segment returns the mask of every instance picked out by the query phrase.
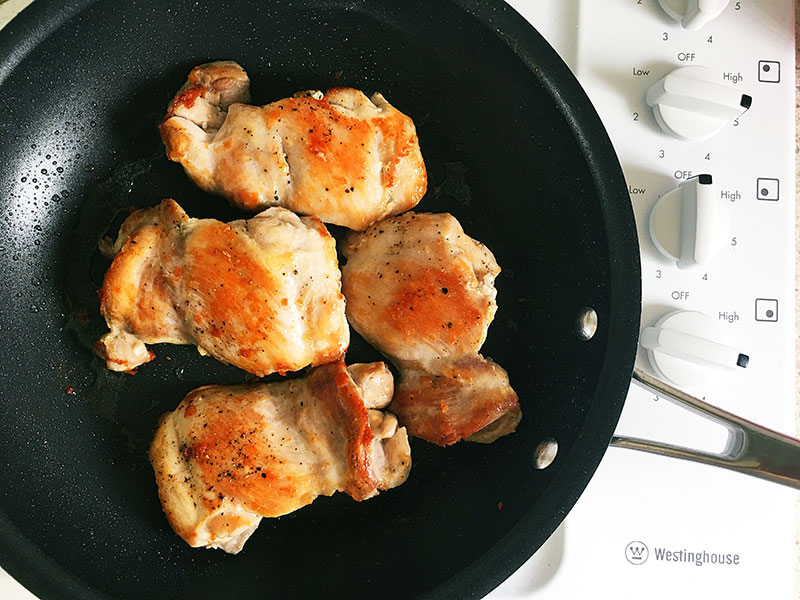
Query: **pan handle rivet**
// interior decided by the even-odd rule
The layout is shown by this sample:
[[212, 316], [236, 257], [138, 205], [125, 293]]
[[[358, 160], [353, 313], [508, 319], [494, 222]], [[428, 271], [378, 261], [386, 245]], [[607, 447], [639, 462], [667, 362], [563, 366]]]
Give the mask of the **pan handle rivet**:
[[596, 333], [598, 325], [598, 317], [596, 311], [590, 307], [581, 308], [575, 321], [575, 333], [580, 340], [587, 341], [591, 339]]
[[556, 440], [552, 438], [546, 438], [537, 445], [534, 455], [534, 466], [538, 469], [545, 469], [553, 462], [556, 457], [558, 450], [558, 444]]

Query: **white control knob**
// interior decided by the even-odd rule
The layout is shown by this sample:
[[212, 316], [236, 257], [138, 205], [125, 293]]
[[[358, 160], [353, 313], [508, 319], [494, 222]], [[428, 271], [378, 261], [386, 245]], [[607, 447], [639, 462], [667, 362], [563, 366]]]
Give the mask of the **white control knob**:
[[688, 180], [677, 188], [661, 196], [656, 202], [650, 214], [649, 223], [650, 235], [654, 244], [661, 254], [677, 263], [678, 268], [685, 269], [708, 264], [716, 254], [726, 246], [731, 228], [731, 217], [721, 198], [717, 197], [711, 175], [703, 174]]
[[716, 83], [719, 79], [713, 70], [700, 66], [688, 66], [676, 69], [648, 89], [645, 100], [653, 109], [656, 120], [661, 128], [668, 134], [685, 141], [702, 141], [711, 137], [750, 108], [753, 99], [732, 87]]
[[720, 15], [724, 11], [730, 0], [659, 0], [659, 4], [669, 16], [678, 21], [684, 29], [691, 30], [698, 30], [707, 23]]
[[677, 311], [664, 316], [654, 326], [645, 328], [642, 332], [640, 343], [647, 351], [649, 360], [656, 374], [660, 377], [680, 387], [693, 386], [702, 383], [716, 370], [746, 368], [749, 362], [749, 357], [734, 348], [715, 341], [724, 338], [724, 333], [719, 324], [706, 314], [694, 311]]

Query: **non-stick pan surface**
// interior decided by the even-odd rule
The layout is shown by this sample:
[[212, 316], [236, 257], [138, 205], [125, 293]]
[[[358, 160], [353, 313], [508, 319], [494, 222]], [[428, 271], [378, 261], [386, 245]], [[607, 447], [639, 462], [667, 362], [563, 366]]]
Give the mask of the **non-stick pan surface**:
[[[295, 598], [478, 597], [488, 592], [532, 554], [565, 516], [591, 476], [609, 441], [628, 387], [639, 321], [638, 247], [629, 202], [615, 154], [590, 103], [557, 55], [525, 21], [500, 1], [468, 2], [464, 0], [211, 2], [143, 0], [129, 3], [37, 1], [0, 34], [0, 255], [3, 267], [0, 306], [4, 352], [0, 367], [0, 559], [6, 569], [44, 598]], [[413, 469], [409, 482], [362, 504], [338, 494], [280, 519], [265, 520], [239, 556], [190, 548], [167, 527], [145, 453], [156, 419], [198, 384], [244, 381], [245, 374], [185, 347], [155, 346], [157, 359], [132, 376], [106, 372], [89, 347], [103, 329], [95, 293], [107, 264], [96, 251], [96, 242], [134, 206], [154, 205], [165, 196], [176, 198], [192, 216], [238, 218], [241, 214], [190, 185], [180, 167], [165, 160], [156, 127], [168, 101], [193, 65], [213, 59], [237, 59], [251, 75], [255, 103], [265, 103], [304, 89], [345, 85], [380, 92], [415, 120], [429, 173], [429, 191], [417, 210], [453, 212], [469, 234], [490, 246], [504, 270], [497, 281], [499, 309], [483, 352], [507, 368], [525, 413], [519, 431], [488, 446], [466, 443], [443, 449], [413, 439]], [[600, 326], [588, 343], [573, 336], [573, 321], [583, 305], [596, 308]], [[543, 472], [533, 468], [534, 447], [547, 436], [558, 440], [557, 460]], [[354, 340], [348, 362], [380, 358], [363, 341]]]

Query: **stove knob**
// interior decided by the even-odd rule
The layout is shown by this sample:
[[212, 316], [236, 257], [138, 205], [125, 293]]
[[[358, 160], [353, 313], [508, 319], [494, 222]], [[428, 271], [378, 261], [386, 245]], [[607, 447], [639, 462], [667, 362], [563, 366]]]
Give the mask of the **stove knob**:
[[688, 387], [703, 383], [713, 371], [734, 370], [740, 368], [746, 368], [750, 358], [736, 349], [712, 340], [723, 339], [724, 334], [719, 324], [706, 314], [700, 312], [683, 310], [670, 313], [662, 318], [651, 327], [646, 327], [642, 332], [640, 345], [647, 350], [648, 358], [657, 376], [679, 387]]
[[731, 227], [731, 219], [723, 201], [716, 196], [711, 175], [702, 174], [688, 180], [678, 187], [663, 195], [656, 202], [650, 214], [649, 229], [652, 240], [661, 254], [677, 263], [678, 268], [683, 269], [691, 268], [697, 265], [707, 265], [712, 259], [726, 245]]
[[685, 141], [702, 141], [711, 137], [728, 124], [740, 116], [751, 106], [752, 98], [729, 86], [714, 83], [719, 79], [711, 69], [699, 66], [679, 67], [647, 90], [646, 102], [653, 108], [655, 117], [659, 125], [666, 133]]
[[670, 17], [680, 22], [683, 28], [689, 30], [697, 30], [707, 23], [720, 15], [729, 3], [729, 0], [659, 0], [659, 4]]

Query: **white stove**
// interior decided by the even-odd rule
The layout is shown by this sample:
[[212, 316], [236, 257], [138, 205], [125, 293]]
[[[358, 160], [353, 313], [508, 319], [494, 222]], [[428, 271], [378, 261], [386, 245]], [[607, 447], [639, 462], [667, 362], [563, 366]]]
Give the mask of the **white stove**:
[[[676, 311], [696, 311], [707, 315], [694, 335], [738, 350], [749, 357], [747, 368], [717, 369], [658, 355], [661, 376], [673, 377], [677, 387], [712, 404], [787, 435], [796, 435], [795, 366], [795, 124], [794, 81], [795, 55], [794, 0], [709, 1], [712, 13], [696, 14], [698, 0], [663, 0], [677, 18], [687, 14], [683, 25], [664, 10], [658, 0], [511, 0], [511, 4], [553, 45], [578, 78], [603, 120], [622, 164], [637, 221], [642, 256], [643, 328]], [[589, 598], [646, 599], [705, 598], [792, 600], [800, 596], [797, 586], [797, 492], [771, 483], [702, 465], [611, 447], [582, 497], [555, 534], [525, 565], [488, 597], [494, 600], [515, 598], [558, 599]], [[630, 391], [616, 435], [642, 437], [720, 453], [728, 437], [725, 430], [635, 386]], [[676, 211], [702, 194], [712, 214], [680, 216]], [[664, 201], [651, 236], [650, 215], [659, 198], [679, 186], [681, 190]], [[636, 366], [656, 374], [645, 351], [640, 350]], [[657, 119], [650, 102], [671, 94]], [[685, 78], [699, 74], [701, 80], [687, 87]], [[675, 106], [700, 115], [670, 113]], [[698, 259], [705, 263], [689, 268], [684, 267]], [[676, 138], [707, 138], [704, 142]]]
[[[662, 373], [680, 379], [679, 387], [718, 406], [783, 433], [795, 436], [795, 235], [794, 0], [708, 1], [723, 8], [720, 13], [690, 14], [699, 0], [663, 0], [678, 18], [688, 11], [683, 27], [654, 0], [511, 0], [511, 4], [547, 38], [578, 77], [603, 120], [622, 163], [639, 227], [643, 276], [643, 328], [678, 309], [705, 313], [704, 336], [749, 356], [747, 369], [678, 368], [662, 363]], [[701, 465], [612, 448], [574, 509], [548, 542], [489, 598], [497, 600], [516, 598], [556, 599], [591, 598], [764, 598], [786, 600], [797, 598], [797, 492], [771, 483]], [[617, 434], [644, 437], [720, 452], [726, 441], [726, 431], [632, 386]], [[672, 133], [664, 133], [647, 101], [647, 91], [679, 67], [707, 67], [704, 84], [726, 86], [730, 98], [751, 97], [751, 108], [720, 128], [708, 120], [728, 118], [724, 99], [701, 105], [697, 122], [671, 122], [668, 111], [660, 116]], [[696, 198], [699, 174], [712, 175], [713, 182], [701, 192], [716, 199], [712, 224], [693, 223], [694, 240], [669, 239], [669, 223], [652, 239], [649, 225], [650, 213], [661, 196], [684, 184], [683, 197]], [[26, 600], [34, 597], [0, 570], [0, 598]], [[661, 250], [675, 252], [684, 264], [687, 253], [712, 259], [705, 265], [683, 270]], [[636, 365], [652, 372], [652, 365], [642, 350]], [[707, 141], [682, 141], [673, 136], [701, 137], [714, 133]], [[21, 8], [30, 0], [11, 0], [5, 7]]]

